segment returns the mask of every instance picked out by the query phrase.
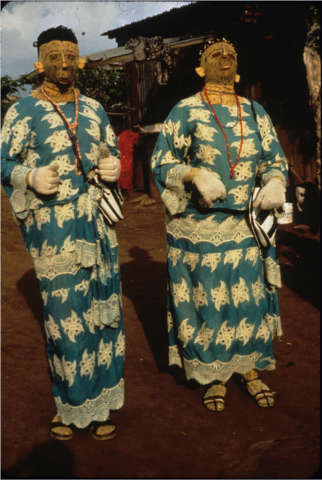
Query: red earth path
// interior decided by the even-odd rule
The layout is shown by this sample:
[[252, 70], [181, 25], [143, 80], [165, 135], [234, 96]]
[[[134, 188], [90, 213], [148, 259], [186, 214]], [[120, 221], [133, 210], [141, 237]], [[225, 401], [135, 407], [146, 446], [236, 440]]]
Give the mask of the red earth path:
[[[54, 412], [41, 317], [40, 295], [31, 260], [24, 247], [20, 233], [13, 219], [7, 198], [2, 192], [2, 478], [315, 478], [319, 478], [319, 367], [319, 236], [297, 231], [291, 226], [279, 228], [278, 237], [284, 286], [279, 293], [284, 335], [275, 345], [278, 370], [261, 375], [276, 393], [276, 406], [272, 409], [260, 409], [241, 387], [238, 377], [229, 381], [225, 410], [218, 414], [209, 412], [201, 403], [202, 387], [187, 386], [181, 377], [167, 370], [167, 338], [165, 316], [166, 278], [166, 243], [163, 206], [159, 200], [149, 205], [127, 202], [125, 206], [125, 219], [117, 226], [120, 248], [127, 347], [125, 379], [126, 383], [126, 405], [111, 418], [117, 423], [118, 433], [114, 440], [103, 442], [93, 440], [86, 431], [79, 431], [71, 441], [59, 442], [49, 438], [48, 426]], [[132, 200], [140, 194], [133, 192]]]

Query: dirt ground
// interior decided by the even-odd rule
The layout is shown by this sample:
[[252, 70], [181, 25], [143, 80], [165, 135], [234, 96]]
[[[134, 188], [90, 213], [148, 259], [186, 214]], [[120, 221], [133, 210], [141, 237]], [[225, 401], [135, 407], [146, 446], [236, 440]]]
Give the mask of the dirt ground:
[[[7, 199], [2, 192], [2, 478], [279, 478], [321, 478], [319, 471], [320, 342], [319, 299], [319, 236], [295, 230], [292, 226], [279, 227], [278, 238], [284, 286], [279, 293], [284, 336], [274, 344], [278, 370], [261, 375], [276, 393], [276, 406], [272, 409], [262, 409], [243, 391], [237, 378], [230, 379], [225, 410], [221, 413], [211, 413], [201, 403], [202, 388], [185, 384], [179, 374], [167, 370], [167, 340], [165, 320], [166, 278], [166, 244], [163, 207], [160, 201], [150, 205], [127, 202], [125, 206], [125, 218], [117, 227], [120, 246], [120, 259], [122, 271], [127, 348], [125, 377], [126, 385], [126, 405], [112, 416], [119, 430], [115, 440], [104, 442], [94, 441], [86, 431], [79, 431], [71, 441], [61, 442], [50, 439], [48, 432], [49, 422], [54, 413], [41, 318], [40, 296], [31, 260], [26, 251], [19, 231], [12, 218]], [[134, 192], [130, 200], [135, 199], [140, 193]]]

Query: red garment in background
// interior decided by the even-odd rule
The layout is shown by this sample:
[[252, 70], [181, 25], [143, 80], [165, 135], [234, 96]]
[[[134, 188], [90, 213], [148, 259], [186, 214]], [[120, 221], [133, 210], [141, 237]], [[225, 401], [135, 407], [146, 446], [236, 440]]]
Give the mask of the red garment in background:
[[138, 143], [139, 139], [139, 134], [134, 132], [131, 130], [123, 130], [118, 137], [118, 147], [121, 154], [121, 171], [119, 180], [119, 184], [122, 189], [133, 190], [133, 151], [134, 145]]

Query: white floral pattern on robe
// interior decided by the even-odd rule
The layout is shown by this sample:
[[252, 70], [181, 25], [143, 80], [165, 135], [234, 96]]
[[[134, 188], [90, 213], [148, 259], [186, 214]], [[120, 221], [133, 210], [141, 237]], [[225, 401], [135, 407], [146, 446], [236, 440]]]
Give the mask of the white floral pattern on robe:
[[[169, 340], [169, 364], [183, 367], [188, 379], [192, 378], [205, 385], [215, 380], [227, 381], [234, 372], [244, 373], [254, 368], [261, 369], [274, 369], [273, 338], [282, 333], [276, 288], [280, 286], [280, 273], [275, 246], [263, 253], [259, 249], [246, 221], [246, 212], [257, 175], [264, 184], [273, 176], [278, 176], [284, 181], [287, 175], [287, 163], [270, 118], [262, 106], [254, 102], [256, 120], [253, 114], [250, 102], [241, 97], [243, 140], [241, 156], [231, 179], [225, 139], [210, 110], [199, 93], [179, 102], [172, 110], [165, 121], [152, 156], [152, 168], [155, 181], [165, 206], [168, 240], [168, 260], [169, 286], [167, 319]], [[215, 202], [212, 209], [206, 209], [199, 203], [200, 197], [189, 183], [184, 183], [183, 179], [191, 167], [201, 167], [213, 172], [226, 185], [227, 197], [223, 202]], [[228, 137], [232, 161], [235, 162], [241, 142], [241, 130], [236, 106], [213, 105]]]
[[[93, 186], [89, 186], [76, 170], [73, 150], [64, 124], [49, 102], [28, 96], [15, 103], [8, 111], [3, 123], [2, 148], [2, 182], [20, 226], [26, 246], [33, 259], [44, 304], [44, 322], [47, 339], [47, 352], [52, 375], [54, 397], [58, 413], [65, 424], [73, 424], [83, 429], [93, 421], [103, 421], [108, 419], [110, 410], [120, 409], [124, 401], [124, 380], [123, 375], [125, 348], [117, 238], [114, 229], [107, 226], [97, 208], [100, 192]], [[97, 101], [81, 95], [79, 99], [79, 115], [78, 138], [84, 168], [86, 172], [97, 165], [99, 152], [98, 145], [100, 141], [105, 143], [112, 155], [119, 156], [116, 139], [108, 118], [102, 107]], [[40, 195], [26, 186], [25, 176], [32, 168], [56, 163], [61, 181], [57, 195], [46, 196]], [[74, 103], [59, 103], [68, 120], [74, 120]]]

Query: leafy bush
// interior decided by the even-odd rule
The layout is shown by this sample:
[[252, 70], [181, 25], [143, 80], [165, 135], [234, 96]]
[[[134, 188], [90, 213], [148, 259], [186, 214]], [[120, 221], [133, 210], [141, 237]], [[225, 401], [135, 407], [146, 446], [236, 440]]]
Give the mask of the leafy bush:
[[85, 69], [78, 72], [77, 86], [80, 90], [82, 94], [86, 95], [100, 102], [106, 111], [114, 104], [125, 104], [125, 79], [123, 71], [115, 70], [106, 70], [102, 68], [95, 68], [93, 69]]
[[[106, 111], [114, 104], [125, 105], [125, 77], [123, 71], [115, 70], [107, 70], [100, 68], [86, 69], [78, 71], [77, 83], [76, 86], [80, 89], [81, 93], [95, 99], [100, 102]], [[25, 91], [25, 85], [31, 85], [33, 88], [38, 87], [42, 80], [42, 75], [22, 75], [16, 79], [6, 75], [1, 78], [1, 116], [2, 118], [14, 100], [11, 101], [7, 98], [16, 94], [21, 90]]]

